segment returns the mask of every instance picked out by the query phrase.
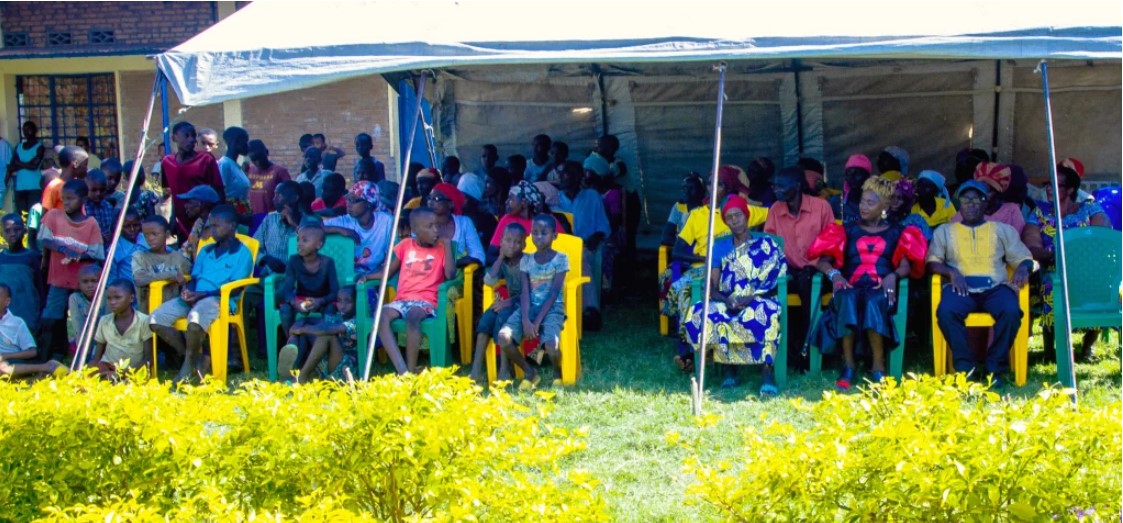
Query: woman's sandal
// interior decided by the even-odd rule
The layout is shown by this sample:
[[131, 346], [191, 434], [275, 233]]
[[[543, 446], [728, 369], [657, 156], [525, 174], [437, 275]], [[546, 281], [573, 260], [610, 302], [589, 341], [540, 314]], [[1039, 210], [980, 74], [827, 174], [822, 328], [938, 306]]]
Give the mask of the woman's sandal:
[[769, 383], [765, 383], [761, 385], [759, 390], [759, 394], [762, 399], [766, 399], [775, 397], [780, 393], [776, 385]]

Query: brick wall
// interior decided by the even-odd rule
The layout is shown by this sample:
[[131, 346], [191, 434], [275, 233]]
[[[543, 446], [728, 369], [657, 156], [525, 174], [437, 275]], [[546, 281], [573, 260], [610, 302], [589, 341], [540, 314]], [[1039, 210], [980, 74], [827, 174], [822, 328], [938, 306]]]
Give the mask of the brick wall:
[[144, 45], [156, 48], [168, 48], [179, 44], [214, 24], [216, 15], [215, 2], [167, 2], [0, 2], [0, 18], [4, 32], [25, 32], [29, 34], [32, 48], [47, 48], [47, 33], [52, 32], [72, 32], [73, 45], [67, 48], [79, 48], [87, 44], [90, 30], [113, 30], [117, 45]]
[[[119, 96], [121, 111], [121, 120], [124, 134], [121, 138], [123, 143], [126, 156], [131, 159], [135, 154], [137, 142], [150, 95], [155, 72], [122, 72], [121, 76]], [[182, 106], [171, 89], [169, 89], [170, 100], [169, 107], [169, 114], [172, 124], [185, 119], [195, 125], [196, 129], [211, 127], [221, 132], [224, 127], [222, 104], [191, 108], [182, 114], [178, 112]], [[162, 141], [162, 122], [159, 97], [157, 99], [149, 129], [149, 138], [156, 143]], [[155, 146], [146, 151], [145, 165], [149, 166], [155, 161], [158, 150]]]
[[330, 144], [341, 148], [348, 154], [337, 163], [337, 171], [350, 179], [356, 157], [353, 146], [355, 135], [361, 132], [371, 133], [376, 124], [382, 127], [381, 137], [375, 140], [373, 155], [386, 165], [387, 175], [398, 172], [389, 158], [389, 109], [387, 103], [387, 83], [379, 75], [302, 90], [242, 100], [243, 122], [252, 139], [262, 139], [270, 151], [271, 160], [287, 167], [294, 176], [299, 172], [302, 161], [298, 146], [298, 138], [305, 133], [323, 133]]

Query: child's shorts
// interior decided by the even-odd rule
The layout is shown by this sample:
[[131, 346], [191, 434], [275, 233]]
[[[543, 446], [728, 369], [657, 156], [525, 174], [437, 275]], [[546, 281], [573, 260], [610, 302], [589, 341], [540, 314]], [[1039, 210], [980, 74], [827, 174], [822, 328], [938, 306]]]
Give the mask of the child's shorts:
[[[539, 340], [543, 344], [553, 341], [556, 348], [560, 342], [560, 334], [565, 322], [564, 304], [558, 300], [550, 308], [539, 327]], [[523, 336], [522, 316], [520, 306], [516, 304], [506, 323], [499, 332], [509, 332], [512, 342], [521, 343]], [[541, 310], [541, 306], [532, 305], [529, 317], [533, 320]]]
[[190, 306], [180, 298], [169, 300], [158, 307], [150, 316], [150, 325], [159, 325], [170, 326], [180, 319], [186, 319], [189, 324], [196, 324], [206, 332], [219, 315], [219, 298], [213, 296], [197, 301], [194, 306]]
[[500, 329], [505, 326], [512, 313], [517, 310], [517, 306], [513, 307], [508, 307], [497, 312], [489, 308], [482, 313], [475, 333], [487, 335], [493, 339], [497, 337]]
[[426, 314], [425, 318], [431, 318], [435, 316], [435, 308], [433, 304], [420, 300], [396, 300], [384, 305], [400, 313], [403, 320], [411, 310], [418, 308], [422, 309]]

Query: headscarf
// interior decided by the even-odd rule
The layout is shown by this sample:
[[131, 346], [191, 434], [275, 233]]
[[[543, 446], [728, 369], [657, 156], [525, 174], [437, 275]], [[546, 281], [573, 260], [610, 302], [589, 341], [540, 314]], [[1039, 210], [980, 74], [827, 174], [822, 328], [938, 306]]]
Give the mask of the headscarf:
[[458, 182], [457, 187], [464, 195], [471, 197], [478, 201], [482, 200], [485, 187], [485, 181], [479, 176], [474, 173], [469, 172], [461, 174]]
[[730, 165], [719, 166], [718, 173], [719, 180], [725, 187], [728, 195], [745, 194], [749, 194], [749, 180], [746, 172], [738, 167]]
[[1068, 157], [1059, 162], [1058, 167], [1068, 168], [1074, 171], [1080, 178], [1084, 178], [1085, 170], [1083, 163], [1075, 158], [1071, 157]]
[[451, 200], [453, 214], [460, 215], [462, 212], [465, 201], [465, 197], [463, 193], [451, 184], [442, 182], [433, 187], [433, 191], [439, 192]]
[[534, 182], [534, 186], [543, 194], [544, 202], [548, 207], [553, 208], [559, 205], [560, 201], [559, 192], [555, 186], [547, 181]]
[[382, 210], [382, 201], [379, 188], [376, 184], [365, 180], [361, 180], [353, 185], [349, 192], [353, 196], [360, 198], [370, 204], [372, 212], [377, 212]]
[[1010, 184], [1012, 175], [1009, 167], [1001, 164], [989, 162], [980, 162], [977, 166], [974, 175], [974, 179], [990, 186], [998, 192], [1005, 192]]
[[723, 222], [726, 213], [731, 210], [736, 209], [740, 209], [744, 214], [746, 218], [749, 216], [749, 205], [747, 200], [742, 196], [734, 194], [728, 197], [726, 202], [722, 209], [722, 214]]
[[589, 170], [601, 176], [608, 176], [611, 171], [611, 167], [606, 159], [593, 151], [583, 162], [583, 167], [585, 170]]
[[417, 179], [426, 178], [430, 178], [440, 180], [441, 178], [439, 171], [433, 168], [426, 168], [417, 173]]
[[849, 157], [844, 168], [847, 169], [854, 167], [862, 168], [868, 172], [872, 172], [872, 164], [868, 157], [862, 154], [854, 154]]
[[544, 199], [543, 195], [534, 184], [526, 180], [522, 180], [510, 188], [509, 194], [516, 196], [531, 208], [531, 214], [537, 214], [542, 208], [544, 203]]
[[939, 191], [940, 197], [944, 198], [944, 208], [951, 206], [951, 199], [947, 190], [945, 177], [937, 171], [931, 170], [922, 170], [918, 176], [918, 179], [925, 179], [935, 184]]
[[900, 178], [896, 183], [895, 194], [900, 196], [910, 203], [915, 201], [916, 193], [914, 182], [907, 178]]
[[907, 152], [902, 148], [898, 146], [889, 146], [884, 149], [884, 151], [897, 160], [900, 165], [900, 174], [908, 174], [909, 156]]

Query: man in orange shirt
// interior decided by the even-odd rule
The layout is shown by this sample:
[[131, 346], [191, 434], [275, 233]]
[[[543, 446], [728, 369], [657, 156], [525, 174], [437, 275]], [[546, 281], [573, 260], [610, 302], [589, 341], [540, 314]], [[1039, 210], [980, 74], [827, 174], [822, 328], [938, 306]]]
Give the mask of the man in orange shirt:
[[80, 146], [65, 146], [58, 152], [58, 161], [61, 174], [47, 185], [43, 194], [42, 201], [43, 213], [45, 214], [51, 210], [63, 210], [61, 194], [63, 185], [68, 181], [74, 179], [83, 179], [87, 172], [89, 156]]

